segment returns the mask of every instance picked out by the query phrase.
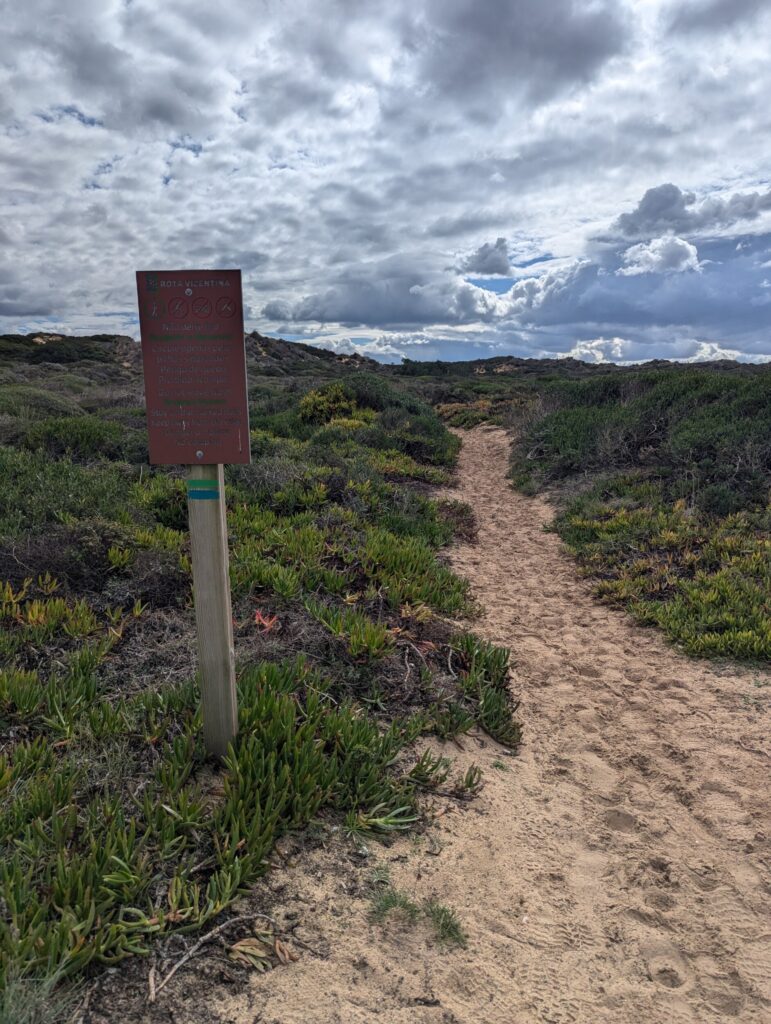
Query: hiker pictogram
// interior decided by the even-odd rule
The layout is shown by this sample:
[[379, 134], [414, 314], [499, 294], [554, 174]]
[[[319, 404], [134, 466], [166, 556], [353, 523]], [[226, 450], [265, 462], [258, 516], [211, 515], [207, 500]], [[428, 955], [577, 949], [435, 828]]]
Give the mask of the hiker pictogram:
[[234, 316], [237, 310], [236, 302], [231, 297], [223, 296], [217, 300], [215, 308], [218, 315], [228, 318]]

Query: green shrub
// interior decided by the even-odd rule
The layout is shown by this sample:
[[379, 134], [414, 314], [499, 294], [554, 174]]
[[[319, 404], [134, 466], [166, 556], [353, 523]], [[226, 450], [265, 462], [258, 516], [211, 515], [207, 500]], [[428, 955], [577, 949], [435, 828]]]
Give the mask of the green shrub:
[[666, 368], [622, 371], [596, 379], [545, 382], [529, 408], [538, 412], [522, 419], [519, 438], [513, 448], [512, 475], [516, 484], [532, 493], [540, 486], [590, 473], [604, 476], [565, 506], [554, 525], [588, 572], [601, 578], [596, 588], [603, 599], [624, 604], [643, 621], [656, 624], [693, 654], [711, 654], [756, 659], [769, 656], [767, 621], [769, 527], [766, 514], [771, 484], [771, 374], [767, 367], [742, 368], [742, 372], [699, 368]]
[[[514, 476], [535, 477], [545, 483], [584, 471], [645, 467], [660, 474], [672, 499], [686, 496], [697, 502], [702, 489], [722, 487], [704, 499], [705, 510], [715, 500], [717, 510], [733, 503], [733, 509], [766, 503], [771, 469], [771, 374], [765, 367], [742, 375], [688, 368], [635, 371], [595, 380], [562, 381], [542, 387], [542, 415], [530, 422], [512, 451]], [[734, 495], [729, 500], [726, 488]]]
[[[51, 341], [43, 345], [35, 345], [29, 352], [27, 358], [30, 363], [50, 363], [59, 364], [80, 362], [86, 360], [107, 363], [111, 358], [111, 351], [109, 347], [95, 338], [84, 338], [70, 337]], [[110, 336], [102, 336], [106, 341]]]
[[41, 449], [56, 458], [66, 454], [81, 460], [88, 460], [100, 457], [111, 459], [118, 459], [124, 451], [126, 432], [119, 424], [110, 422], [91, 415], [49, 418], [30, 425], [27, 429], [23, 439], [24, 446], [33, 450]]
[[299, 401], [299, 414], [302, 420], [320, 424], [327, 423], [335, 417], [350, 417], [354, 415], [356, 408], [356, 401], [348, 395], [342, 384], [338, 383], [333, 383], [322, 389], [316, 389], [309, 392]]
[[75, 400], [51, 390], [45, 390], [29, 385], [14, 384], [3, 386], [0, 390], [0, 413], [31, 419], [41, 417], [66, 416], [75, 416], [83, 412]]
[[[673, 504], [666, 499], [666, 489], [634, 475], [622, 475], [600, 484], [568, 504], [555, 521], [555, 528], [588, 570], [601, 578], [596, 591], [606, 601], [624, 604], [642, 621], [657, 625], [692, 654], [729, 656], [758, 660], [771, 656], [771, 638], [767, 602], [771, 587], [771, 512], [740, 512], [722, 516], [690, 510], [682, 498]], [[711, 485], [719, 495], [719, 485]]]
[[130, 485], [127, 473], [121, 467], [107, 464], [96, 467], [81, 467], [66, 459], [51, 461], [44, 453], [13, 450], [0, 446], [0, 472], [5, 482], [0, 495], [0, 534], [11, 535], [36, 531], [47, 524], [92, 518], [97, 510], [104, 519], [120, 519], [131, 507], [128, 497]]
[[115, 714], [95, 714], [104, 705], [85, 702], [80, 689], [61, 690], [57, 705], [59, 718], [94, 738], [130, 729], [135, 747], [115, 779], [135, 773], [151, 748], [154, 752], [137, 796], [123, 805], [119, 795], [93, 786], [94, 748], [82, 742], [74, 749], [39, 738], [19, 741], [10, 756], [0, 756], [0, 783], [6, 796], [0, 814], [0, 894], [6, 912], [0, 926], [0, 973], [21, 978], [40, 974], [70, 976], [95, 960], [110, 964], [145, 950], [153, 935], [200, 926], [227, 906], [243, 888], [265, 871], [267, 855], [278, 837], [309, 822], [326, 804], [348, 813], [355, 834], [390, 834], [415, 822], [409, 778], [400, 778], [395, 767], [400, 752], [417, 734], [407, 721], [383, 730], [352, 706], [338, 707], [325, 698], [327, 683], [301, 661], [253, 666], [240, 675], [239, 736], [225, 761], [219, 795], [206, 803], [194, 778], [202, 757], [199, 720], [189, 686], [162, 694], [139, 694]]

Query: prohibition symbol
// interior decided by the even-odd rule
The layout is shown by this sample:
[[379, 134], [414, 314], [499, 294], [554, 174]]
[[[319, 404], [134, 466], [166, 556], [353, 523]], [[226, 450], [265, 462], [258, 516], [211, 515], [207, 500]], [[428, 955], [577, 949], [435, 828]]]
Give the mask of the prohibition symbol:
[[192, 301], [192, 314], [198, 317], [207, 317], [211, 314], [212, 308], [210, 300], [205, 297], [198, 297]]
[[180, 319], [187, 315], [188, 305], [186, 301], [178, 298], [174, 298], [169, 301], [168, 308], [169, 313], [172, 317]]
[[236, 304], [234, 300], [226, 296], [223, 296], [217, 300], [215, 308], [218, 315], [229, 318], [235, 315], [236, 311]]

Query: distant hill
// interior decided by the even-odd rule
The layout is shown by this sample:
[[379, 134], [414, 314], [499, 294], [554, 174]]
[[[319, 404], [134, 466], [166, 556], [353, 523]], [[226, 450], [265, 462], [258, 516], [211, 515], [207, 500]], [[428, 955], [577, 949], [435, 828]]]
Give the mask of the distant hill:
[[314, 374], [322, 370], [327, 374], [332, 367], [355, 368], [376, 371], [382, 366], [378, 362], [360, 354], [352, 354], [340, 355], [325, 349], [297, 342], [288, 342], [284, 340], [263, 336], [255, 331], [246, 335], [247, 368], [272, 376], [292, 376]]
[[[141, 346], [131, 336], [104, 334], [89, 336], [68, 336], [54, 333], [36, 332], [25, 335], [0, 335], [0, 367], [12, 365], [62, 365], [93, 362], [118, 364], [126, 368], [139, 368], [141, 364]], [[326, 349], [264, 336], [255, 331], [246, 335], [247, 361], [256, 369], [270, 375], [287, 376], [328, 369], [332, 366], [344, 366], [376, 370], [380, 365], [374, 360], [359, 354], [338, 355]]]
[[708, 369], [744, 371], [750, 373], [757, 369], [758, 364], [741, 363], [731, 360], [716, 360], [697, 364], [657, 359], [640, 364], [622, 365], [611, 363], [586, 362], [569, 357], [561, 358], [523, 358], [512, 356], [499, 356], [490, 358], [461, 361], [421, 361], [406, 359], [401, 363], [390, 368], [399, 375], [432, 378], [502, 375], [513, 375], [525, 377], [541, 377], [552, 374], [568, 378], [607, 375], [651, 369], [693, 366]]
[[[419, 361], [406, 359], [400, 364], [384, 364], [361, 354], [338, 354], [324, 348], [262, 335], [254, 330], [245, 337], [247, 364], [249, 372], [271, 377], [328, 376], [332, 370], [346, 371], [360, 369], [390, 375], [436, 379], [467, 377], [541, 377], [551, 375], [568, 378], [593, 377], [633, 371], [641, 367], [626, 367], [611, 363], [598, 364], [580, 361], [573, 358], [545, 359], [504, 356], [463, 361]], [[40, 376], [30, 368], [45, 366], [71, 367], [92, 364], [109, 364], [122, 370], [137, 371], [141, 370], [141, 346], [133, 338], [123, 335], [102, 334], [76, 337], [44, 332], [37, 332], [25, 335], [0, 335], [0, 369], [12, 367], [17, 371], [29, 366], [29, 377]], [[758, 367], [727, 360], [698, 363], [700, 368], [753, 373]], [[691, 365], [663, 360], [654, 360], [641, 365], [646, 369]]]
[[[77, 337], [45, 332], [36, 332], [28, 335], [0, 335], [0, 385], [6, 392], [5, 401], [0, 400], [0, 416], [21, 407], [47, 411], [65, 411], [65, 405], [87, 408], [91, 411], [106, 410], [112, 407], [142, 407], [144, 403], [141, 345], [134, 339], [124, 335], [103, 334]], [[381, 372], [381, 364], [362, 355], [340, 355], [308, 345], [267, 337], [254, 332], [246, 335], [246, 356], [249, 387], [253, 394], [263, 390], [259, 382], [269, 380], [292, 387], [294, 381], [303, 380], [309, 385], [358, 370]]]

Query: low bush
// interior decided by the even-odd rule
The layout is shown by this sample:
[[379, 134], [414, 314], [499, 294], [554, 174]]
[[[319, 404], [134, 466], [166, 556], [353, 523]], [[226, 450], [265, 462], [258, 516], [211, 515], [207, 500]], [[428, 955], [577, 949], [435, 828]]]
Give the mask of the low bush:
[[595, 480], [564, 506], [554, 525], [586, 570], [598, 579], [597, 591], [602, 598], [626, 605], [641, 621], [657, 625], [692, 654], [764, 660], [771, 652], [768, 599], [771, 588], [771, 505], [771, 375], [767, 367], [743, 368], [743, 372], [671, 367], [620, 372], [594, 380], [557, 381], [541, 386], [528, 407], [538, 412], [520, 416], [520, 434], [513, 448], [512, 471], [515, 484], [529, 491], [592, 474]]
[[52, 460], [44, 453], [23, 451], [0, 446], [0, 472], [5, 482], [0, 495], [0, 534], [17, 536], [25, 532], [33, 532], [51, 523], [63, 523], [92, 518], [96, 512], [104, 518], [122, 522], [130, 511], [130, 471], [118, 464], [107, 464], [96, 467], [84, 467], [75, 464], [68, 459]]
[[709, 516], [687, 507], [684, 499], [672, 504], [665, 500], [662, 489], [644, 478], [625, 476], [595, 487], [569, 504], [555, 522], [555, 527], [588, 571], [600, 579], [595, 588], [602, 599], [627, 606], [641, 621], [657, 625], [692, 654], [762, 660], [771, 657], [771, 617], [768, 610], [771, 591], [771, 511], [734, 513], [724, 517]]
[[[416, 734], [407, 722], [384, 732], [360, 720], [353, 707], [337, 707], [325, 697], [327, 683], [300, 661], [250, 668], [240, 677], [240, 734], [225, 763], [219, 796], [206, 796], [194, 776], [202, 757], [199, 719], [190, 688], [138, 697], [114, 707], [99, 702], [95, 670], [99, 662], [98, 652], [85, 666], [56, 684], [56, 697], [34, 678], [0, 676], [0, 708], [10, 715], [56, 717], [51, 739], [22, 740], [0, 764], [0, 776], [7, 795], [0, 821], [0, 892], [7, 912], [0, 926], [0, 962], [5, 973], [70, 975], [94, 960], [109, 964], [146, 950], [149, 939], [172, 930], [198, 927], [228, 905], [241, 890], [265, 870], [267, 854], [278, 837], [307, 823], [326, 804], [357, 813], [363, 829], [391, 828], [409, 820], [403, 810], [412, 784], [394, 770], [396, 755]], [[95, 785], [87, 752], [98, 739], [109, 744], [115, 736], [130, 738], [123, 767], [133, 787], [122, 792]], [[73, 747], [52, 741], [63, 735], [73, 739]], [[131, 796], [138, 777], [144, 780], [135, 799]]]
[[14, 384], [3, 386], [0, 390], [0, 413], [31, 420], [41, 417], [73, 416], [83, 413], [75, 399], [52, 390], [45, 390], [29, 385]]
[[89, 461], [97, 458], [118, 459], [124, 452], [126, 432], [119, 424], [110, 422], [91, 415], [83, 415], [75, 417], [48, 418], [30, 425], [23, 436], [23, 445], [32, 450], [42, 450], [55, 457], [67, 455], [80, 461]]
[[340, 417], [353, 417], [357, 407], [355, 400], [347, 394], [342, 384], [333, 382], [322, 389], [316, 389], [309, 392], [299, 401], [299, 414], [302, 420], [318, 424], [328, 423], [332, 419]]

